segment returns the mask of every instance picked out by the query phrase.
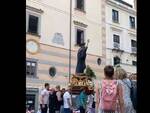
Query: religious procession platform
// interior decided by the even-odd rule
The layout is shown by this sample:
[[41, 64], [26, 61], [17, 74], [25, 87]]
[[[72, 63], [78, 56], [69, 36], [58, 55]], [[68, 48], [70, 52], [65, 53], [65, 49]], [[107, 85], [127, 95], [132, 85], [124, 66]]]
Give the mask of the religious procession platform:
[[70, 83], [72, 94], [79, 94], [83, 88], [86, 88], [88, 91], [87, 92], [93, 91], [94, 89], [94, 84], [91, 78], [87, 76], [84, 74], [80, 74], [78, 75], [72, 75], [71, 78], [71, 82]]

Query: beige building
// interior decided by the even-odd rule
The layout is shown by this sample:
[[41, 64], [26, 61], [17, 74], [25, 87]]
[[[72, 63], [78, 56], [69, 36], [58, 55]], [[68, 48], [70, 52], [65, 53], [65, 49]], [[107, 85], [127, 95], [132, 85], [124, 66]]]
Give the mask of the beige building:
[[134, 0], [134, 7], [136, 11], [137, 8], [137, 0]]
[[[27, 50], [26, 55], [27, 61], [26, 65], [27, 69], [26, 75], [27, 99], [27, 105], [32, 104], [35, 106], [35, 110], [37, 110], [38, 102], [38, 94], [40, 90], [43, 86], [45, 82], [50, 83], [50, 87], [54, 87], [57, 85], [61, 85], [61, 87], [66, 87], [69, 81], [69, 59], [70, 25], [70, 0], [26, 0], [26, 30]], [[106, 50], [105, 52], [106, 44], [106, 40], [105, 35], [106, 37], [105, 15], [105, 0], [72, 0], [72, 10], [71, 15], [72, 13], [71, 34], [71, 74], [75, 73], [76, 64], [77, 60], [76, 56], [79, 48], [78, 44], [85, 42], [89, 39], [90, 41], [88, 48], [87, 54], [86, 65], [88, 65], [92, 68], [96, 75], [99, 80], [103, 75], [103, 68], [106, 63], [105, 58], [106, 60]], [[96, 64], [99, 57], [101, 60], [101, 65]], [[55, 76], [52, 75], [56, 72]]]
[[110, 64], [116, 66], [114, 65], [120, 64], [120, 66], [126, 70], [129, 74], [134, 73], [136, 73], [136, 63], [137, 65], [136, 58], [136, 49], [137, 51], [136, 44], [136, 11], [135, 9], [137, 8], [133, 8], [133, 6], [125, 2], [117, 0], [106, 0], [106, 41], [106, 64]]

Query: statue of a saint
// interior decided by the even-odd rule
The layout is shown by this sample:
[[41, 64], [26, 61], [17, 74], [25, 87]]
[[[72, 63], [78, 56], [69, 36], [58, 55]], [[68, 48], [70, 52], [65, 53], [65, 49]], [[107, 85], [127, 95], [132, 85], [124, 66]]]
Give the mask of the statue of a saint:
[[85, 44], [85, 43], [80, 44], [80, 49], [78, 51], [77, 56], [77, 60], [76, 73], [78, 75], [84, 73], [84, 69], [86, 68], [85, 59], [86, 61], [86, 55], [88, 54], [86, 54], [88, 46], [89, 41], [89, 39], [86, 47]]

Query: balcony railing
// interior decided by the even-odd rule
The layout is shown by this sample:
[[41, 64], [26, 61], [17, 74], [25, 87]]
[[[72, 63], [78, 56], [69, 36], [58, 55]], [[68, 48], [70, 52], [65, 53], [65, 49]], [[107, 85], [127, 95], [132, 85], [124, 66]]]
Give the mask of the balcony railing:
[[113, 45], [115, 49], [120, 49], [120, 44], [116, 42], [114, 42], [114, 45]]
[[132, 47], [132, 53], [136, 53], [137, 49], [136, 47]]

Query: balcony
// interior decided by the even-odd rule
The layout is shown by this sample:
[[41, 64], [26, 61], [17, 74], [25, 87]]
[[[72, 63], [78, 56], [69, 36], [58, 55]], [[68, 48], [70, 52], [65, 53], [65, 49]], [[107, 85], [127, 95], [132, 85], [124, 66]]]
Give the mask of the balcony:
[[122, 0], [114, 0], [118, 2], [131, 8], [132, 8], [134, 7], [130, 4]]
[[124, 52], [124, 51], [120, 49], [120, 44], [116, 42], [114, 42], [113, 45], [113, 49], [111, 50], [118, 52]]
[[114, 41], [114, 46], [113, 44], [114, 48], [119, 49], [120, 49], [120, 44], [115, 42]]
[[136, 47], [132, 47], [131, 50], [131, 55], [136, 55], [137, 49]]

